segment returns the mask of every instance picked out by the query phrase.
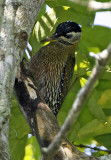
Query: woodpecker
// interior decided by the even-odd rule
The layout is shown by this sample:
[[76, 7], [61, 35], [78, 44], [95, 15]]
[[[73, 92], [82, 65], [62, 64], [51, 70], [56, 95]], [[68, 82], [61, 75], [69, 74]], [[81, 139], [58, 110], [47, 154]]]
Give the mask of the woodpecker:
[[76, 22], [68, 21], [67, 22], [63, 22], [58, 25], [54, 34], [53, 34], [49, 37], [43, 40], [43, 42], [51, 42], [47, 45], [42, 47], [32, 58], [29, 64], [29, 67], [33, 73], [36, 81], [37, 87], [41, 97], [43, 98], [46, 103], [50, 108], [54, 114], [56, 116], [60, 109], [62, 105], [64, 99], [68, 91], [68, 90], [70, 83], [71, 78], [73, 74], [75, 63], [75, 51], [80, 41], [81, 37], [81, 28]]

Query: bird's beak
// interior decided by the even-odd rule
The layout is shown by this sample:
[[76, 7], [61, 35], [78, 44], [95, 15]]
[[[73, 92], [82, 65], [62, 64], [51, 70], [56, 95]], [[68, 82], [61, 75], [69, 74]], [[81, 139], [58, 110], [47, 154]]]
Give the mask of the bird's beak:
[[41, 41], [42, 43], [47, 42], [56, 42], [57, 41], [57, 37], [55, 35], [51, 35], [51, 36]]

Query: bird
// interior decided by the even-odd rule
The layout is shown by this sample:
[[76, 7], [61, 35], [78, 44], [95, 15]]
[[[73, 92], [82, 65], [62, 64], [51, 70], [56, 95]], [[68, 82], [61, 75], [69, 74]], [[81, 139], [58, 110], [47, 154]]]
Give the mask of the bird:
[[75, 51], [80, 41], [82, 33], [81, 28], [76, 22], [68, 21], [67, 22], [63, 22], [59, 24], [56, 28], [55, 33], [41, 41], [44, 42], [50, 42], [50, 43], [44, 46], [32, 57], [30, 62], [29, 63], [29, 68], [32, 72], [34, 76], [36, 82], [37, 88], [41, 97], [42, 97], [45, 102], [49, 107], [56, 117], [60, 109], [67, 94], [70, 84], [71, 79], [73, 74], [75, 63]]

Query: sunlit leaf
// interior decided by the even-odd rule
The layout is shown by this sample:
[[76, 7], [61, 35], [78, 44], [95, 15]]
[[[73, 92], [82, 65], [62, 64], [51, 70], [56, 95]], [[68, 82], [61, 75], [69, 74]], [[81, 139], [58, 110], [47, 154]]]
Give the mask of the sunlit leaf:
[[81, 139], [86, 137], [87, 135], [87, 138], [96, 137], [94, 136], [106, 134], [109, 133], [111, 133], [111, 124], [110, 126], [111, 122], [111, 116], [109, 117], [107, 117], [107, 125], [103, 124], [100, 120], [96, 119], [92, 120], [92, 121], [81, 128], [78, 133], [78, 137], [81, 138]]
[[33, 136], [32, 136], [28, 139], [25, 149], [25, 155], [23, 160], [39, 160], [40, 158], [41, 153], [40, 150], [39, 144], [37, 142], [36, 138]]
[[22, 160], [22, 157], [23, 159], [25, 149], [24, 148], [26, 144], [27, 138], [28, 133], [30, 133], [30, 129], [22, 113], [14, 96], [13, 95], [12, 104], [11, 114], [10, 121], [10, 136], [9, 134], [10, 147], [11, 153], [13, 160]]
[[106, 109], [110, 108], [111, 110], [111, 89], [108, 89], [104, 91], [101, 96], [99, 100], [98, 99], [98, 104], [101, 105], [102, 108], [108, 108]]
[[98, 106], [97, 100], [94, 96], [90, 96], [89, 100], [88, 101], [88, 105], [89, 109], [91, 112], [95, 117], [96, 118], [97, 118], [103, 122], [104, 124], [107, 120], [106, 117], [103, 111], [99, 105]]

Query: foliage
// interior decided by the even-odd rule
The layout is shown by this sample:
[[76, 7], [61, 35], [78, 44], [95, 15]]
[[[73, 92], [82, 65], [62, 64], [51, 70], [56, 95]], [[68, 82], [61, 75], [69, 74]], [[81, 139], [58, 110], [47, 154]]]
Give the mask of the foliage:
[[[33, 50], [32, 51], [33, 54], [42, 47], [41, 40], [53, 33], [55, 29], [58, 24], [64, 21], [74, 21], [78, 23], [82, 26], [82, 39], [80, 44], [77, 50], [76, 57], [76, 65], [74, 71], [74, 75], [72, 79], [72, 84], [77, 77], [77, 79], [74, 84], [71, 88], [69, 92], [57, 117], [61, 126], [64, 121], [80, 88], [84, 86], [85, 83], [90, 75], [92, 68], [94, 64], [94, 59], [89, 56], [89, 52], [99, 53], [101, 51], [106, 48], [110, 41], [111, 30], [109, 28], [98, 26], [93, 25], [94, 20], [96, 11], [92, 11], [88, 9], [87, 5], [85, 6], [81, 4], [75, 3], [69, 0], [46, 0], [46, 1], [39, 15], [36, 23], [32, 32], [29, 42], [31, 45]], [[89, 97], [82, 110], [77, 120], [76, 124], [69, 133], [68, 138], [75, 144], [90, 144], [94, 142], [98, 146], [104, 145], [106, 148], [111, 149], [111, 145], [110, 141], [111, 137], [111, 61], [106, 67], [105, 71], [97, 82], [95, 86], [93, 91]], [[31, 132], [23, 116], [18, 107], [17, 103], [14, 97], [12, 100], [12, 111], [10, 125], [10, 146], [13, 160], [20, 160], [24, 159], [25, 160], [28, 153], [31, 154], [26, 158], [29, 160], [39, 159], [40, 154], [40, 150], [34, 137], [28, 138], [27, 135]], [[46, 13], [46, 5], [52, 8]], [[24, 156], [24, 152], [26, 152], [25, 158]], [[99, 156], [100, 155], [98, 151]]]
[[16, 102], [14, 95], [12, 98], [12, 107], [11, 111], [10, 126], [10, 132], [9, 139], [11, 152], [13, 160], [22, 160], [24, 156], [25, 150], [25, 148], [24, 148], [26, 144], [27, 138], [28, 133], [30, 133], [30, 129], [27, 123], [18, 106], [17, 100]]

